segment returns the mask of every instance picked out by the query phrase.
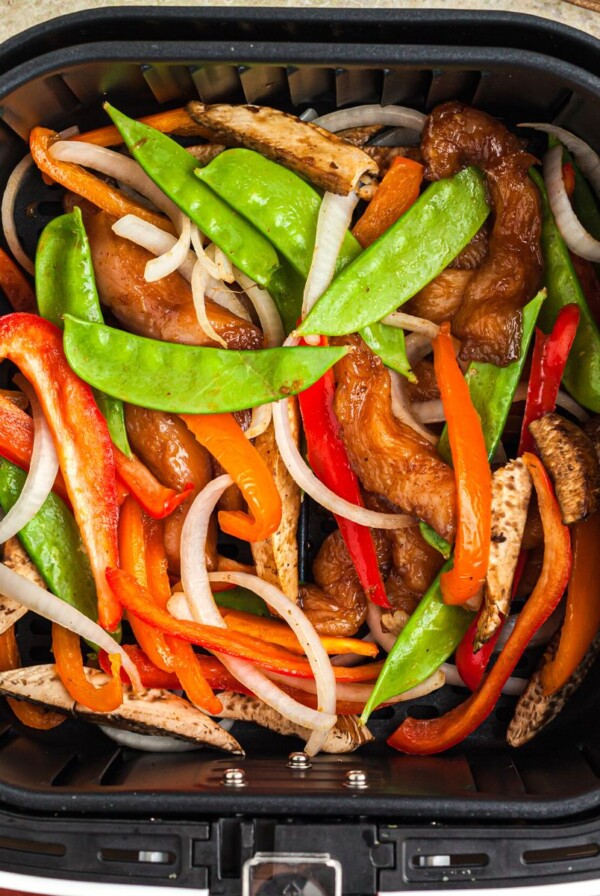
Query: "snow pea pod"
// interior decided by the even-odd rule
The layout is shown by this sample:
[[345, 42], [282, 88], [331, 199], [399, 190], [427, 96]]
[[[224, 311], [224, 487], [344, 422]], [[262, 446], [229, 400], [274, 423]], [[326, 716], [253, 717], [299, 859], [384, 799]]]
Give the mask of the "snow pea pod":
[[[68, 312], [79, 318], [102, 324], [103, 318], [97, 293], [89, 243], [85, 230], [80, 209], [76, 207], [71, 213], [53, 219], [42, 232], [37, 248], [35, 264], [36, 296], [40, 315], [63, 329], [63, 315]], [[113, 443], [128, 456], [132, 456], [126, 433], [122, 402], [96, 390], [95, 397], [97, 404], [106, 420]]]
[[[226, 202], [255, 226], [292, 265], [299, 275], [306, 279], [311, 266], [315, 243], [318, 216], [322, 197], [310, 184], [288, 169], [252, 150], [237, 148], [222, 152], [206, 166], [195, 170], [196, 176]], [[361, 246], [351, 233], [346, 233], [336, 265], [337, 273], [361, 253]]]
[[566, 365], [563, 381], [568, 391], [582, 405], [593, 412], [600, 413], [600, 332], [592, 316], [582, 291], [565, 243], [556, 225], [548, 200], [545, 185], [538, 172], [532, 168], [530, 175], [540, 190], [542, 201], [542, 250], [544, 261], [544, 278], [548, 296], [540, 315], [540, 322], [545, 331], [550, 332], [561, 308], [568, 304], [575, 303], [580, 307], [580, 321], [572, 348]]
[[211, 240], [230, 258], [237, 267], [262, 286], [266, 288], [272, 275], [279, 265], [279, 259], [274, 248], [262, 234], [193, 174], [199, 163], [193, 156], [171, 138], [140, 122], [129, 118], [106, 102], [104, 107], [112, 119], [131, 153], [152, 180], [200, 229]]
[[409, 210], [378, 239], [367, 248], [336, 277], [296, 331], [300, 335], [317, 334], [343, 335], [357, 331], [380, 320], [405, 302], [441, 272], [472, 238], [489, 214], [483, 175], [476, 168], [466, 168], [453, 177], [431, 184]]
[[[74, 517], [60, 497], [51, 493], [35, 516], [17, 534], [50, 591], [95, 621], [98, 617], [96, 591], [87, 554], [83, 545]], [[17, 501], [25, 482], [27, 474], [6, 459], [0, 459], [0, 504], [6, 514]]]
[[416, 382], [416, 377], [412, 371], [406, 353], [404, 331], [400, 328], [394, 327], [376, 322], [361, 329], [360, 334], [369, 347], [382, 361], [388, 367], [396, 371], [405, 377], [411, 382]]
[[125, 401], [143, 407], [177, 413], [208, 414], [235, 411], [253, 407], [296, 394], [315, 382], [347, 352], [346, 347], [291, 347], [249, 351], [225, 350], [162, 342], [138, 336], [103, 325], [80, 320], [65, 314], [64, 350], [70, 367], [89, 384]]

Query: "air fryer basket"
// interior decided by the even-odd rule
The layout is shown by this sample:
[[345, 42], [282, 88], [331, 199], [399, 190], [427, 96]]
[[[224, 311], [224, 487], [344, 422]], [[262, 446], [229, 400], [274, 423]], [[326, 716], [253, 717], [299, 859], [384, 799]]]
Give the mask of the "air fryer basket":
[[[507, 748], [503, 735], [514, 701], [503, 697], [491, 719], [463, 745], [440, 757], [406, 758], [377, 743], [352, 756], [319, 756], [306, 771], [289, 768], [286, 757], [300, 744], [245, 723], [233, 729], [249, 755], [236, 762], [210, 751], [175, 755], [140, 754], [117, 746], [93, 727], [69, 721], [55, 731], [37, 735], [20, 728], [2, 706], [0, 720], [0, 869], [116, 883], [130, 881], [208, 888], [212, 894], [239, 893], [243, 867], [256, 853], [327, 854], [340, 865], [345, 894], [434, 889], [439, 882], [472, 887], [582, 879], [600, 876], [600, 748], [598, 719], [600, 675], [598, 666], [559, 718], [531, 745], [518, 751]], [[124, 8], [64, 17], [7, 42], [0, 50], [0, 187], [26, 148], [24, 139], [36, 123], [60, 129], [75, 123], [85, 128], [106, 122], [100, 103], [106, 98], [132, 115], [191, 100], [269, 103], [298, 113], [313, 105], [321, 112], [364, 102], [402, 103], [426, 110], [451, 97], [470, 102], [513, 124], [525, 120], [555, 121], [600, 146], [599, 88], [600, 46], [591, 38], [549, 21], [505, 14], [410, 11], [355, 11]], [[16, 216], [22, 240], [31, 253], [46, 221], [60, 210], [60, 191], [33, 174], [19, 195]], [[49, 661], [48, 631], [41, 621], [27, 615], [18, 628], [21, 647], [29, 662]], [[311, 555], [331, 523], [306, 502], [300, 528], [302, 563], [309, 574]], [[412, 704], [410, 712], [425, 718], [441, 713], [464, 699], [466, 692], [448, 687]], [[407, 712], [403, 704], [374, 714], [371, 730], [381, 736], [394, 730]], [[235, 763], [245, 771], [244, 787], [228, 787], [223, 776]], [[366, 773], [366, 788], [348, 787], [347, 772], [356, 768]], [[294, 878], [281, 874], [282, 887], [263, 891], [279, 894]], [[516, 674], [528, 674], [530, 657]]]

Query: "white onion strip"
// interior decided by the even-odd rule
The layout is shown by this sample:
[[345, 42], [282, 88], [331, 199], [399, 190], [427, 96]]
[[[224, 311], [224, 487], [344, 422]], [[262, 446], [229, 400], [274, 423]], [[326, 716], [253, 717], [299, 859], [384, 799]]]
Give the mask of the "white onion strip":
[[416, 519], [405, 514], [380, 513], [353, 504], [341, 498], [319, 481], [304, 461], [295, 443], [290, 424], [288, 406], [288, 398], [273, 403], [273, 418], [276, 440], [283, 462], [294, 480], [310, 497], [330, 512], [364, 526], [375, 528], [390, 529], [404, 528], [416, 525]]
[[418, 317], [398, 311], [394, 311], [381, 319], [380, 323], [421, 334], [432, 340], [436, 338], [440, 329], [438, 325], [426, 319]]
[[190, 248], [191, 232], [191, 221], [186, 215], [182, 215], [180, 236], [167, 251], [146, 263], [144, 277], [147, 282], [156, 282], [175, 272], [186, 262]]
[[227, 342], [216, 332], [209, 319], [206, 311], [205, 294], [208, 275], [200, 260], [198, 260], [194, 266], [192, 273], [191, 288], [192, 286], [192, 297], [198, 323], [208, 338], [220, 344], [223, 348], [227, 348]]
[[569, 131], [556, 125], [541, 123], [520, 123], [518, 127], [526, 127], [553, 135], [559, 139], [573, 155], [577, 163], [594, 188], [597, 194], [600, 195], [600, 157], [589, 144]]
[[[421, 683], [399, 695], [386, 700], [385, 705], [394, 704], [420, 698], [443, 686], [446, 681], [442, 667]], [[336, 696], [337, 700], [365, 705], [370, 697], [373, 687], [373, 683], [352, 683], [336, 681]], [[315, 694], [316, 690], [315, 682], [310, 679], [302, 679], [268, 671], [267, 676], [275, 681], [285, 684], [295, 689], [308, 693]]]
[[219, 279], [227, 283], [233, 283], [235, 279], [232, 262], [229, 258], [216, 244], [212, 244], [214, 257], [214, 262], [219, 272]]
[[[117, 220], [112, 226], [113, 232], [118, 236], [128, 240], [157, 256], [163, 255], [171, 250], [178, 242], [176, 237], [152, 224], [133, 214], [128, 214]], [[179, 273], [190, 283], [192, 273], [196, 258], [192, 252], [187, 252], [186, 258], [179, 267]]]
[[410, 333], [405, 340], [405, 348], [408, 361], [412, 365], [426, 357], [432, 352], [431, 340], [421, 333]]
[[247, 439], [253, 439], [264, 433], [270, 424], [272, 419], [272, 411], [271, 404], [264, 404], [256, 407], [252, 409], [252, 414], [250, 424], [248, 428], [244, 433]]
[[569, 249], [584, 259], [594, 262], [600, 262], [600, 242], [592, 237], [585, 229], [579, 221], [573, 209], [565, 188], [562, 169], [562, 146], [558, 145], [548, 151], [543, 158], [543, 171], [548, 193], [548, 200], [559, 230]]
[[234, 267], [233, 271], [235, 279], [243, 289], [255, 310], [268, 347], [281, 346], [284, 340], [285, 334], [281, 318], [274, 301], [269, 293], [263, 289], [245, 273]]
[[439, 438], [423, 426], [417, 417], [414, 413], [414, 407], [408, 399], [406, 395], [404, 377], [394, 370], [388, 370], [391, 386], [391, 398], [392, 412], [394, 417], [417, 432], [432, 444], [437, 444]]
[[205, 294], [207, 299], [209, 299], [247, 322], [252, 322], [250, 314], [238, 294], [221, 281], [217, 280], [212, 276], [208, 275]]
[[[211, 513], [219, 498], [232, 483], [231, 476], [225, 475], [219, 477], [204, 488], [194, 501], [183, 526], [181, 538], [181, 576], [188, 610], [195, 621], [223, 628], [227, 627], [212, 597], [204, 553], [204, 548]], [[250, 662], [218, 653], [219, 658], [230, 672], [258, 697], [287, 718], [304, 727], [326, 733], [335, 722], [335, 689], [333, 693], [333, 713], [325, 711], [319, 712], [303, 706], [283, 692]], [[281, 594], [284, 612], [289, 615], [291, 602]], [[169, 601], [169, 609], [178, 613], [176, 599]], [[333, 672], [327, 657], [332, 677]], [[247, 576], [251, 581], [255, 576]], [[319, 670], [314, 669], [316, 675]]]
[[[527, 679], [512, 676], [507, 679], [502, 689], [502, 693], [506, 695], [519, 696], [521, 695], [529, 683]], [[443, 663], [440, 668], [445, 674], [447, 684], [468, 689], [459, 674], [456, 665], [449, 663]]]
[[23, 182], [29, 170], [33, 164], [32, 154], [27, 154], [17, 165], [9, 176], [3, 196], [1, 207], [1, 214], [2, 228], [9, 248], [15, 258], [19, 263], [29, 274], [33, 275], [35, 270], [34, 262], [28, 257], [21, 244], [16, 229], [14, 218], [14, 213], [16, 198]]
[[143, 690], [136, 667], [122, 647], [102, 628], [78, 610], [58, 597], [10, 569], [4, 564], [0, 562], [0, 593], [15, 600], [37, 614], [77, 634], [87, 641], [97, 645], [110, 654], [118, 654], [134, 688], [138, 693]]
[[311, 122], [334, 133], [351, 128], [379, 124], [387, 126], [399, 126], [406, 127], [420, 134], [426, 120], [426, 115], [408, 107], [393, 105], [368, 104], [340, 110], [318, 117]]
[[59, 467], [59, 463], [50, 429], [44, 417], [40, 404], [34, 391], [23, 377], [19, 377], [18, 385], [28, 397], [32, 408], [34, 428], [34, 438], [30, 469], [18, 499], [0, 523], [0, 543], [3, 543], [18, 533], [34, 517], [45, 501], [52, 489]]
[[345, 236], [351, 223], [353, 213], [358, 201], [357, 193], [352, 192], [346, 196], [342, 196], [326, 192], [322, 200], [319, 211], [313, 255], [303, 295], [302, 318], [306, 317], [315, 303], [327, 289], [333, 277], [338, 256]]
[[220, 269], [213, 259], [205, 250], [202, 240], [202, 236], [196, 224], [193, 224], [191, 230], [191, 240], [194, 251], [199, 261], [201, 261], [207, 272], [215, 281], [220, 282], [221, 278]]

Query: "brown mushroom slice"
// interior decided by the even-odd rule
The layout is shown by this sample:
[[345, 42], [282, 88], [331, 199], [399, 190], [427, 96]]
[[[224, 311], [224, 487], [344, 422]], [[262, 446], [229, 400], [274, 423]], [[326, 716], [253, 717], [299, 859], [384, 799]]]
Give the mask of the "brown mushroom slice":
[[209, 143], [187, 147], [187, 151], [197, 159], [202, 167], [207, 164], [228, 148], [224, 144]]
[[189, 114], [196, 122], [209, 128], [219, 141], [232, 145], [241, 145], [254, 150], [307, 178], [315, 185], [327, 191], [345, 196], [355, 189], [362, 198], [369, 198], [373, 191], [373, 179], [378, 173], [377, 163], [358, 147], [353, 146], [338, 136], [310, 123], [305, 122], [292, 115], [267, 107], [252, 105], [206, 104], [193, 100], [186, 107]]
[[[253, 722], [285, 736], [296, 735], [305, 741], [309, 736], [309, 730], [289, 721], [278, 712], [257, 698], [230, 691], [225, 691], [218, 694], [223, 706], [220, 717]], [[325, 742], [321, 748], [322, 752], [335, 754], [350, 753], [375, 739], [366, 726], [360, 725], [356, 716], [338, 716], [336, 723], [328, 733]]]
[[[6, 541], [3, 547], [3, 561], [6, 566], [45, 590], [46, 586], [34, 564], [17, 538], [13, 537]], [[0, 594], [0, 635], [9, 629], [28, 612], [26, 608], [11, 597]]]
[[544, 694], [541, 681], [542, 668], [555, 657], [560, 641], [560, 630], [548, 645], [538, 669], [533, 674], [525, 690], [518, 701], [513, 718], [510, 723], [507, 732], [507, 741], [511, 747], [519, 747], [530, 741], [560, 713], [566, 703], [579, 687], [590, 670], [600, 650], [600, 633], [596, 636], [579, 666], [562, 688], [550, 695]]
[[[213, 720], [184, 699], [166, 690], [150, 689], [140, 694], [135, 694], [130, 686], [123, 685], [123, 703], [116, 711], [105, 714], [96, 714], [72, 699], [59, 678], [54, 665], [50, 664], [18, 669], [0, 674], [0, 693], [12, 698], [42, 705], [89, 722], [122, 728], [142, 734], [166, 736], [197, 744], [204, 744], [232, 753], [242, 754], [243, 750], [236, 740]], [[110, 680], [104, 673], [93, 669], [85, 669], [88, 679], [98, 687]]]
[[[298, 561], [297, 528], [301, 504], [301, 494], [298, 485], [290, 475], [282, 459], [276, 441], [272, 422], [265, 432], [254, 440], [254, 446], [272, 474], [282, 502], [282, 515], [280, 525], [274, 534], [265, 540], [251, 544], [252, 554], [258, 577], [278, 587], [294, 604], [298, 597]], [[299, 420], [296, 402], [288, 402], [288, 407], [294, 409], [289, 413], [293, 437], [298, 443], [299, 435]]]
[[541, 458], [553, 482], [558, 502], [561, 510], [563, 523], [569, 525], [586, 518], [597, 509], [600, 490], [600, 463], [592, 440], [575, 424], [555, 413], [548, 413], [542, 418], [531, 423], [529, 428]]
[[524, 461], [518, 459], [497, 470], [492, 476], [492, 521], [490, 550], [484, 597], [484, 607], [478, 623], [475, 644], [477, 648], [491, 638], [508, 614], [510, 605], [512, 585], [521, 547], [532, 489], [532, 481]]

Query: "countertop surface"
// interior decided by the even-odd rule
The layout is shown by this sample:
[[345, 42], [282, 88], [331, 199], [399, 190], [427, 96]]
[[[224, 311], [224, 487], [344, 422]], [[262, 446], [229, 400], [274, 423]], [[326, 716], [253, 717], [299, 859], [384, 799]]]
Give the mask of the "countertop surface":
[[0, 42], [30, 27], [61, 15], [91, 8], [125, 6], [189, 6], [193, 7], [214, 6], [230, 7], [235, 6], [294, 7], [319, 8], [363, 8], [367, 6], [384, 9], [423, 8], [481, 9], [521, 12], [544, 17], [570, 25], [600, 38], [600, 0], [369, 0], [282, 0], [263, 0], [257, 4], [254, 0], [197, 0], [193, 3], [186, 3], [180, 0], [103, 0], [0, 0]]

